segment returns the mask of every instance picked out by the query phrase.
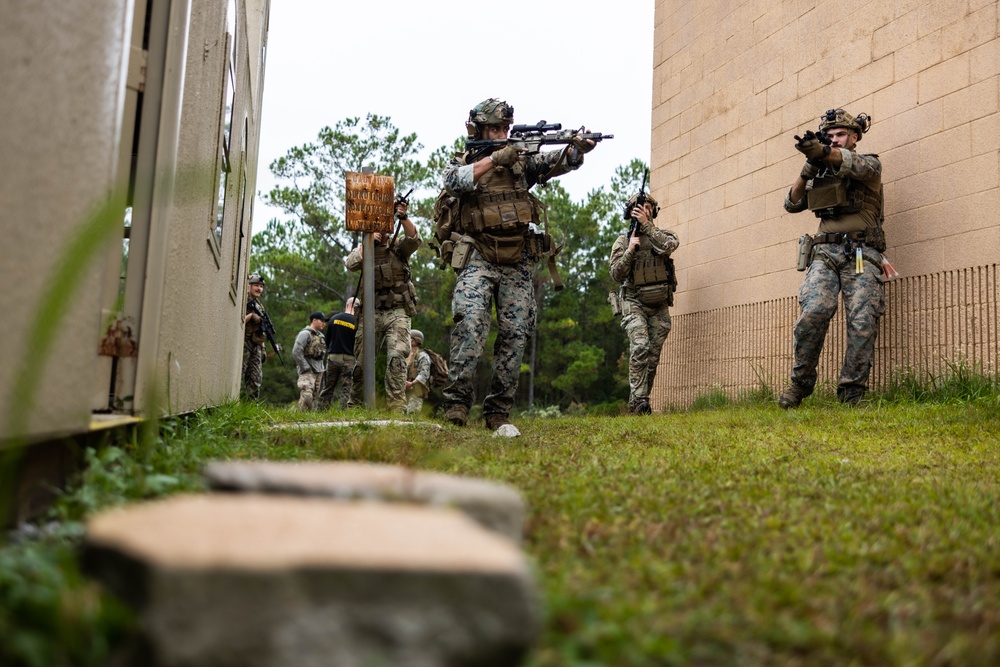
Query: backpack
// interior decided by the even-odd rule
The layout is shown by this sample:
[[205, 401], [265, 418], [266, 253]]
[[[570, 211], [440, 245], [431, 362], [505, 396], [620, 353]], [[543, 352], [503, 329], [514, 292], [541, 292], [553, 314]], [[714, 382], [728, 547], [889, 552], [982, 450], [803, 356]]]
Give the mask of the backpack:
[[447, 362], [441, 355], [428, 348], [423, 348], [423, 351], [427, 353], [431, 362], [430, 387], [441, 387], [446, 386], [449, 382], [449, 370]]
[[440, 261], [438, 268], [444, 270], [451, 266], [454, 248], [457, 241], [461, 239], [460, 212], [459, 208], [460, 200], [442, 189], [435, 202], [433, 216], [435, 241], [430, 244], [435, 251]]

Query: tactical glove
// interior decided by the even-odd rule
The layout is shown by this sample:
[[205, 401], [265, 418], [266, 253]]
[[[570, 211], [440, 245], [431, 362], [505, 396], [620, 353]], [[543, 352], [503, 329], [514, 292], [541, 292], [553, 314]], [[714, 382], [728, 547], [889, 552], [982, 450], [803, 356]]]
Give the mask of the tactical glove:
[[814, 179], [818, 174], [820, 169], [816, 165], [811, 162], [807, 161], [804, 165], [800, 173], [801, 177], [806, 180]]
[[794, 137], [797, 141], [795, 148], [800, 152], [805, 155], [808, 160], [815, 164], [830, 154], [830, 147], [823, 144], [812, 131], [807, 131], [802, 138], [797, 135]]
[[593, 144], [586, 140], [575, 136], [572, 140], [571, 145], [575, 148], [582, 154], [587, 153], [592, 150], [596, 147], [596, 143]]
[[490, 154], [490, 158], [495, 166], [510, 167], [516, 163], [520, 156], [520, 152], [515, 146], [506, 146]]

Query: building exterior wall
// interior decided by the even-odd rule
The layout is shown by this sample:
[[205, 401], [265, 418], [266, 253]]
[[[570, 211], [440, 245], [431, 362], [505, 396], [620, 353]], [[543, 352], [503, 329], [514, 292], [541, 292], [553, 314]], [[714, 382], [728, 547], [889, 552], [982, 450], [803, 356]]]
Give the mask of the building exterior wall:
[[[816, 232], [816, 220], [810, 213], [787, 215], [781, 202], [802, 165], [792, 136], [817, 127], [819, 114], [832, 107], [871, 114], [873, 123], [858, 149], [881, 155], [889, 258], [903, 277], [886, 285], [887, 311], [881, 322], [872, 384], [879, 387], [900, 371], [913, 370], [937, 376], [959, 361], [997, 372], [996, 260], [1000, 246], [1000, 64], [997, 1], [970, 0], [944, 4], [930, 0], [845, 1], [831, 7], [811, 0], [697, 2], [656, 0], [651, 175], [652, 192], [664, 206], [657, 223], [676, 231], [682, 243], [675, 256], [680, 284], [673, 311], [673, 329], [664, 349], [652, 398], [656, 408], [689, 405], [698, 395], [719, 387], [734, 396], [765, 384], [779, 391], [791, 371], [792, 327], [798, 312], [796, 297], [803, 275], [794, 270], [799, 235]], [[835, 383], [845, 342], [841, 314], [830, 326], [819, 381]]]
[[[15, 0], [0, 24], [0, 82], [6, 91], [0, 128], [0, 202], [4, 211], [0, 262], [9, 283], [0, 294], [6, 337], [0, 348], [0, 446], [24, 438], [31, 441], [84, 432], [93, 427], [97, 412], [140, 417], [152, 411], [178, 413], [220, 403], [239, 394], [246, 274], [257, 168], [258, 137], [269, 0], [83, 0], [71, 3], [42, 3]], [[108, 238], [80, 261], [68, 279], [59, 275], [69, 253], [100, 206], [106, 206]], [[220, 201], [222, 120], [232, 111], [229, 178]], [[99, 353], [116, 319], [130, 330], [117, 354]], [[55, 283], [55, 292], [71, 295], [56, 312], [46, 312], [43, 296]], [[33, 354], [31, 343], [53, 329], [54, 340], [47, 354]], [[23, 393], [16, 382], [26, 362], [35, 390]], [[225, 93], [228, 60], [233, 70], [231, 93]], [[220, 233], [216, 234], [221, 201], [225, 203]], [[131, 211], [131, 228], [125, 225], [127, 205]]]
[[[157, 378], [169, 377], [169, 411], [183, 413], [239, 394], [243, 341], [243, 322], [252, 207], [256, 188], [260, 75], [249, 63], [259, 61], [262, 44], [258, 41], [264, 3], [258, 0], [237, 3], [236, 38], [231, 40], [234, 83], [229, 160], [221, 238], [216, 237], [222, 135], [218, 124], [226, 112], [223, 91], [224, 76], [228, 76], [227, 29], [227, 8], [224, 2], [193, 2], [177, 158], [183, 186], [178, 189], [170, 222], [161, 318], [156, 337]], [[251, 26], [248, 15], [257, 17]], [[160, 385], [165, 397], [168, 386]]]
[[[110, 196], [115, 185], [131, 8], [126, 0], [83, 0], [71, 3], [39, 3], [28, 0], [15, 0], [5, 5], [0, 31], [0, 87], [7, 92], [0, 103], [0, 202], [1, 260], [5, 284], [0, 296], [4, 335], [0, 350], [0, 440], [11, 431], [58, 434], [85, 430], [90, 418], [89, 397], [97, 360], [96, 353], [100, 321], [98, 267], [90, 264], [57, 290], [71, 297], [59, 311], [46, 310], [42, 301], [80, 232]], [[42, 358], [30, 345], [48, 334], [54, 335], [49, 354]], [[33, 398], [15, 384], [23, 372], [40, 388]]]

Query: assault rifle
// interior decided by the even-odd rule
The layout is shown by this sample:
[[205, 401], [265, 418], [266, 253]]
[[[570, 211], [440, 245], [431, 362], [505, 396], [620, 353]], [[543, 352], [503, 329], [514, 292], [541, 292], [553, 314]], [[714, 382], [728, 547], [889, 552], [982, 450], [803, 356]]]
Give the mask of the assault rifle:
[[[415, 188], [411, 188], [405, 195], [397, 196], [394, 202], [394, 206], [397, 204], [407, 204], [408, 206], [410, 196]], [[397, 220], [401, 219], [400, 214], [397, 213], [395, 216]]]
[[280, 354], [281, 346], [276, 343], [274, 336], [276, 332], [272, 322], [267, 314], [259, 306], [256, 300], [251, 300], [249, 306], [261, 319], [261, 329], [270, 343], [281, 364], [283, 365], [283, 359]]
[[[805, 132], [803, 136], [793, 135], [799, 145], [805, 144], [810, 141], [817, 141], [821, 144], [827, 147], [831, 147], [832, 141], [826, 132], [822, 130], [816, 132], [810, 131]], [[821, 166], [821, 163], [815, 163], [815, 166]], [[829, 150], [825, 150], [824, 153], [829, 153]]]
[[637, 206], [641, 207], [645, 205], [647, 201], [646, 186], [649, 174], [649, 169], [645, 170], [643, 180], [638, 194], [634, 206], [625, 208], [624, 214], [624, 218], [630, 221], [626, 242], [628, 243], [637, 229], [639, 224], [637, 219], [631, 216], [634, 207]]
[[577, 130], [563, 130], [560, 123], [550, 124], [543, 120], [533, 125], [515, 125], [511, 128], [510, 135], [507, 139], [468, 139], [465, 146], [465, 150], [470, 153], [469, 162], [473, 161], [506, 146], [514, 146], [529, 154], [539, 153], [542, 145], [549, 144], [570, 144], [575, 139], [591, 140], [597, 142], [607, 139], [613, 139], [615, 135], [606, 135], [599, 132], [585, 132], [583, 127]]
[[[410, 196], [415, 188], [412, 187], [405, 195], [397, 196], [394, 202], [394, 206], [402, 203], [408, 205]], [[389, 242], [387, 247], [391, 248], [393, 243], [397, 237], [402, 226], [401, 224], [397, 224], [393, 235]], [[394, 216], [397, 222], [402, 220], [402, 214], [396, 212]]]

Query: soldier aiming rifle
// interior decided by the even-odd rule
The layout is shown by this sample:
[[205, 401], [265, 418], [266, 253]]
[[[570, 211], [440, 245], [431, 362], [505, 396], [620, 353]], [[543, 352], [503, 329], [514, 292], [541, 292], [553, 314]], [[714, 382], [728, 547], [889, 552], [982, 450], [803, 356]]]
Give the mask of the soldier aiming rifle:
[[[483, 401], [483, 415], [487, 428], [502, 437], [516, 437], [521, 433], [510, 421], [525, 345], [534, 332], [536, 311], [533, 280], [535, 262], [547, 258], [557, 290], [561, 286], [555, 271], [555, 248], [550, 235], [538, 228], [543, 222], [543, 204], [529, 192], [531, 188], [583, 166], [584, 155], [593, 149], [598, 141], [612, 136], [578, 130], [563, 131], [559, 124], [513, 125], [513, 106], [492, 97], [471, 108], [466, 123], [468, 134], [465, 152], [454, 157], [443, 174], [444, 187], [435, 205], [435, 233], [443, 266], [451, 266], [458, 274], [452, 300], [453, 326], [449, 359], [449, 385], [443, 390], [445, 419], [455, 425], [466, 426], [474, 399], [474, 379], [490, 329], [494, 304], [498, 329], [493, 356], [493, 374], [489, 393]], [[561, 150], [539, 151], [542, 144], [561, 144]]]
[[563, 130], [560, 123], [549, 124], [543, 120], [533, 125], [515, 125], [511, 128], [509, 137], [505, 139], [487, 139], [471, 138], [466, 141], [465, 149], [469, 156], [469, 161], [473, 162], [482, 157], [491, 155], [495, 151], [504, 147], [511, 146], [526, 155], [539, 153], [542, 145], [566, 145], [573, 144], [577, 141], [588, 141], [599, 142], [606, 139], [613, 139], [615, 135], [606, 135], [599, 132], [588, 132], [582, 127], [577, 130]]

